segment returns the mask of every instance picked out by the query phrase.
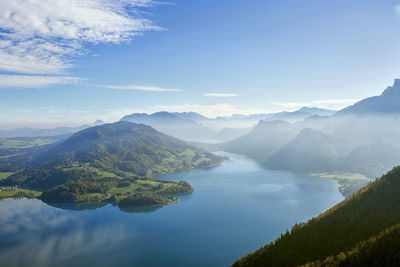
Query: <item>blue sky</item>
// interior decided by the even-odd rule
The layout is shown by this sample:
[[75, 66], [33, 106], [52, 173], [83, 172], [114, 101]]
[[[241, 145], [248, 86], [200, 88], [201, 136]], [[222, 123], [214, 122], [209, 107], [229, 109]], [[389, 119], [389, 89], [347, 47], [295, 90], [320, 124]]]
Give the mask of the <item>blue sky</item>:
[[13, 0], [0, 3], [0, 129], [23, 126], [48, 127], [89, 123], [99, 118], [109, 122], [116, 121], [124, 115], [135, 112], [176, 111], [195, 111], [211, 117], [241, 113], [245, 114], [297, 109], [303, 105], [338, 109], [368, 96], [380, 94], [396, 77], [400, 77], [400, 2], [392, 0], [341, 0], [331, 1], [309, 0], [229, 0], [209, 1], [179, 0], [167, 3], [156, 3], [149, 0], [89, 0], [85, 2], [76, 0], [58, 0], [57, 4], [48, 0]]

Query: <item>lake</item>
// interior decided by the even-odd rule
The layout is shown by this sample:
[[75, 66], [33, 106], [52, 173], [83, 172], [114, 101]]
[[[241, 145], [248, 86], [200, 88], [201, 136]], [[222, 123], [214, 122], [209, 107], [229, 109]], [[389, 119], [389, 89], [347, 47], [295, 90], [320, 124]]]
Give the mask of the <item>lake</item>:
[[174, 266], [229, 266], [235, 260], [275, 239], [295, 223], [305, 221], [319, 214], [344, 199], [338, 190], [336, 182], [282, 171], [272, 171], [261, 168], [253, 161], [245, 157], [221, 152], [231, 158], [218, 167], [206, 170], [195, 170], [188, 172], [163, 176], [158, 178], [173, 180], [187, 180], [195, 190], [191, 195], [180, 196], [178, 202], [164, 207], [123, 211], [112, 205], [85, 207], [73, 205], [58, 207], [50, 206], [38, 200], [18, 199], [20, 200], [7, 199], [0, 202], [0, 266]]

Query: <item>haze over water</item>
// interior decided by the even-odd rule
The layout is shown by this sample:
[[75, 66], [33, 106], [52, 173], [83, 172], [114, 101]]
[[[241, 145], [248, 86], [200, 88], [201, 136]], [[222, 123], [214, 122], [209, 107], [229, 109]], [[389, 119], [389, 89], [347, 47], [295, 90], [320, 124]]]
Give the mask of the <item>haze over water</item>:
[[122, 266], [164, 265], [171, 266], [228, 266], [236, 259], [264, 245], [268, 241], [272, 241], [295, 223], [305, 221], [329, 208], [343, 199], [334, 181], [301, 176], [286, 172], [265, 170], [261, 168], [253, 161], [242, 156], [224, 153], [218, 153], [231, 157], [220, 166], [207, 170], [198, 170], [159, 177], [159, 179], [182, 180], [189, 181], [195, 190], [191, 195], [181, 196], [179, 202], [157, 209], [153, 208], [138, 212], [127, 212], [111, 205], [91, 210], [68, 210], [50, 206], [38, 200], [6, 200], [0, 201], [0, 265], [61, 266], [86, 266], [90, 265], [103, 266], [117, 265]]

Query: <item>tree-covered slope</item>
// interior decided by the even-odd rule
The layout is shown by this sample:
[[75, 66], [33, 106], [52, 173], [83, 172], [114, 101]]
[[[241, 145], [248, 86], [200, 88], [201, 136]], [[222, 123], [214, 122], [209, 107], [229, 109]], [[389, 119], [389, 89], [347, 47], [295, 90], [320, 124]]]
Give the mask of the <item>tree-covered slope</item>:
[[326, 135], [319, 131], [309, 128], [305, 128], [296, 137], [274, 154], [262, 164], [271, 169], [289, 170], [296, 172], [311, 172], [332, 171], [338, 169], [338, 161], [346, 154], [346, 148], [334, 139]]
[[131, 176], [152, 177], [158, 175], [197, 168], [211, 167], [219, 163], [223, 158], [197, 148], [177, 139], [161, 133], [148, 126], [125, 122], [119, 122], [89, 128], [79, 132], [64, 141], [53, 146], [46, 150], [33, 155], [28, 168], [7, 178], [3, 183], [9, 185], [21, 185], [47, 188], [62, 184], [69, 180], [77, 180], [85, 177], [92, 178], [116, 175], [122, 177]]
[[327, 257], [325, 260], [308, 263], [304, 265], [305, 267], [334, 266], [372, 266], [377, 267], [386, 266], [400, 266], [400, 224], [396, 224], [396, 225], [387, 229], [365, 241], [360, 242], [351, 250], [332, 256]]
[[[340, 253], [349, 251], [358, 246], [359, 242], [365, 241], [400, 222], [400, 167], [397, 167], [392, 170], [359, 192], [348, 198], [334, 207], [317, 217], [304, 224], [295, 225], [290, 232], [283, 234], [275, 241], [267, 245], [235, 262], [233, 266], [296, 266], [312, 262], [325, 260], [329, 256], [339, 255]], [[397, 255], [389, 255], [394, 257]]]

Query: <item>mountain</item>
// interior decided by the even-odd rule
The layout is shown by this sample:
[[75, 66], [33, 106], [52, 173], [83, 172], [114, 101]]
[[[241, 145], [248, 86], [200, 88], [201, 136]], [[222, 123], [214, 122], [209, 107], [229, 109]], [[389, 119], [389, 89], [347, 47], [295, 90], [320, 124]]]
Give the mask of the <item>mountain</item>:
[[183, 119], [195, 121], [197, 122], [200, 121], [208, 120], [208, 118], [198, 113], [194, 112], [175, 112], [171, 114], [173, 114]]
[[276, 113], [265, 113], [248, 115], [236, 114], [231, 115], [233, 116], [218, 117], [215, 119], [220, 120], [240, 120], [244, 121], [249, 120], [257, 120], [255, 121], [264, 120], [285, 120], [290, 122], [299, 121], [311, 116], [317, 115], [320, 116], [330, 116], [336, 113], [336, 110], [332, 110], [314, 107], [303, 107], [298, 110], [292, 112], [284, 111]]
[[285, 121], [275, 120], [277, 121], [265, 121], [261, 120], [256, 127], [253, 128], [249, 134], [234, 140], [224, 143], [220, 147], [221, 149], [228, 152], [246, 155], [258, 161], [263, 161], [279, 149], [294, 137], [298, 132], [297, 128], [290, 123]]
[[336, 115], [377, 115], [400, 114], [400, 79], [395, 79], [393, 86], [389, 86], [380, 96], [376, 96], [364, 99], [358, 102], [353, 105], [343, 109], [339, 111]]
[[34, 128], [25, 127], [6, 130], [0, 130], [0, 138], [4, 138], [27, 137], [45, 137], [58, 136], [72, 134], [86, 128], [103, 124], [105, 123], [101, 120], [97, 120], [91, 125], [84, 125], [77, 127], [59, 127], [46, 129]]
[[176, 114], [167, 112], [158, 112], [151, 114], [141, 113], [137, 113], [129, 115], [123, 117], [120, 121], [125, 121], [149, 125], [153, 127], [159, 131], [175, 137], [189, 141], [198, 141], [199, 139], [203, 139], [212, 138], [212, 135], [216, 133], [214, 130], [206, 127], [191, 119], [188, 119], [188, 117], [193, 117], [200, 118], [194, 113], [180, 113]]
[[287, 170], [295, 172], [305, 172], [309, 173], [312, 172], [321, 172], [337, 170], [339, 161], [345, 155], [346, 151], [345, 147], [336, 140], [319, 131], [309, 128], [305, 128], [296, 137], [276, 152], [262, 164], [270, 169]]
[[243, 136], [247, 134], [251, 131], [251, 128], [222, 128], [214, 137], [214, 139], [222, 141], [227, 141], [236, 139]]
[[302, 108], [297, 111], [299, 112], [303, 112], [308, 113], [312, 115], [324, 116], [328, 116], [332, 115], [338, 111], [334, 110], [326, 109], [315, 107], [302, 107]]
[[361, 173], [369, 177], [377, 177], [381, 175], [400, 163], [400, 147], [399, 143], [384, 139], [381, 139], [370, 144], [359, 147], [348, 154], [343, 160], [341, 164], [342, 168], [349, 171], [354, 172]]
[[232, 266], [298, 266], [302, 265], [311, 266], [396, 266], [400, 263], [399, 257], [400, 236], [399, 232], [400, 222], [400, 166], [392, 170], [359, 192], [343, 201], [319, 216], [310, 220], [306, 223], [295, 224], [291, 230], [281, 235], [278, 239], [235, 262]]
[[215, 155], [194, 147], [182, 141], [159, 132], [148, 126], [125, 122], [112, 123], [85, 129], [43, 151], [30, 156], [33, 159], [26, 159], [28, 166], [24, 172], [11, 176], [5, 180], [5, 184], [13, 184], [41, 188], [49, 188], [66, 182], [72, 179], [80, 179], [79, 176], [91, 176], [90, 172], [103, 173], [105, 172], [112, 176], [116, 175], [122, 177], [132, 176], [149, 178], [158, 175], [197, 168], [204, 168], [213, 166], [222, 161], [221, 157]]
[[82, 125], [84, 126], [76, 127], [77, 128], [71, 127], [60, 127], [49, 129], [41, 129], [25, 127], [21, 128], [17, 128], [8, 130], [0, 130], [0, 137], [6, 138], [25, 137], [29, 137], [50, 136], [54, 136], [70, 134], [74, 133], [85, 128], [90, 127], [87, 125]]
[[97, 126], [105, 124], [104, 121], [103, 121], [99, 119], [95, 121], [95, 123], [91, 126]]
[[301, 121], [307, 118], [307, 117], [316, 116], [328, 116], [332, 115], [337, 111], [325, 109], [313, 107], [304, 107], [294, 112], [286, 112], [286, 111], [269, 115], [266, 119], [267, 120], [285, 120], [290, 122]]

